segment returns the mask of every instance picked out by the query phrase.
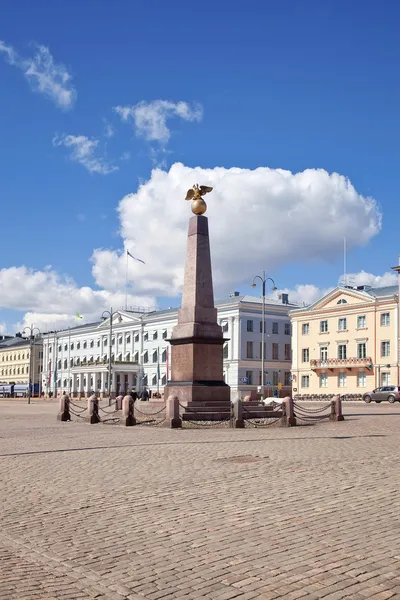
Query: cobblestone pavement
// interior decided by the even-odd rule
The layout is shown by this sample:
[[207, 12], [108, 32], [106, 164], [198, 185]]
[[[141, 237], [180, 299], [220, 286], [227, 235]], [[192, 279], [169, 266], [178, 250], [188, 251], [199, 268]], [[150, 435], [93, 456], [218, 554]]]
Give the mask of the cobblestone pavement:
[[210, 599], [215, 600], [288, 599], [360, 600], [400, 598], [400, 405], [345, 405], [346, 422], [284, 429], [189, 429], [184, 431], [142, 427], [126, 428], [114, 425], [56, 422], [56, 403], [0, 401], [0, 478], [1, 519], [0, 538], [0, 600], [61, 600], [72, 599], [125, 600]]

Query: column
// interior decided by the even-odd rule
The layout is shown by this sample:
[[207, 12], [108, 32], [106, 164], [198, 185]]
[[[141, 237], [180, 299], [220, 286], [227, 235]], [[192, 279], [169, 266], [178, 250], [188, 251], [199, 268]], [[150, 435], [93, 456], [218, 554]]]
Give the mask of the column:
[[111, 382], [110, 394], [116, 395], [116, 392], [117, 374], [115, 370], [112, 371], [111, 380], [112, 384]]
[[133, 373], [128, 373], [128, 393], [132, 390], [133, 386]]
[[79, 393], [79, 397], [82, 397], [84, 394], [84, 389], [83, 380], [84, 378], [83, 373], [80, 373], [79, 376], [79, 382], [78, 387]]
[[101, 377], [101, 381], [100, 390], [102, 395], [104, 395], [105, 391], [105, 386], [106, 374], [105, 372], [101, 372], [100, 377]]
[[229, 327], [230, 335], [230, 342], [228, 342], [228, 346], [229, 350], [228, 357], [229, 361], [234, 359], [234, 355], [235, 335], [235, 330], [234, 332], [235, 326], [235, 318], [233, 315], [230, 320], [230, 329]]

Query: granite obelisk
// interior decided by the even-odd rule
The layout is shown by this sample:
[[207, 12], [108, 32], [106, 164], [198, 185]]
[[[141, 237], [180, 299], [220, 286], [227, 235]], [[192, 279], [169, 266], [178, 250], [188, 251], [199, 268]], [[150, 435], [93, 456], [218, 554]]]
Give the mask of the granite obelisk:
[[170, 339], [171, 349], [171, 377], [165, 389], [165, 397], [173, 395], [178, 397], [181, 404], [187, 406], [188, 411], [204, 406], [210, 407], [215, 406], [216, 412], [222, 412], [230, 407], [230, 388], [223, 380], [223, 347], [224, 341], [222, 329], [217, 322], [217, 312], [214, 302], [208, 220], [203, 214], [207, 208], [201, 196], [213, 188], [193, 186], [194, 194], [189, 190], [187, 199], [193, 199], [192, 210], [195, 214], [189, 221], [186, 259], [182, 300], [182, 305], [178, 312], [178, 323], [174, 328]]

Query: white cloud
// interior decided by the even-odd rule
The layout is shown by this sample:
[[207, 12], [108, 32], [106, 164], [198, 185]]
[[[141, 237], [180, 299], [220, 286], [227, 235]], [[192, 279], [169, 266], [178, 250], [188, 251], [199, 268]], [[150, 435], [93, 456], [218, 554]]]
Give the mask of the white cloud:
[[46, 46], [40, 45], [36, 46], [36, 54], [32, 57], [26, 58], [22, 57], [11, 47], [0, 40], [0, 53], [4, 54], [8, 63], [22, 70], [31, 87], [34, 91], [42, 94], [48, 97], [59, 107], [63, 109], [68, 109], [72, 107], [76, 99], [76, 91], [71, 82], [72, 78], [63, 64], [55, 62], [49, 50]]
[[203, 110], [201, 106], [197, 104], [191, 106], [186, 102], [181, 101], [176, 103], [164, 100], [157, 100], [150, 102], [141, 102], [135, 105], [114, 107], [114, 111], [125, 121], [133, 120], [136, 135], [143, 137], [149, 141], [156, 141], [162, 144], [166, 144], [169, 140], [171, 132], [167, 125], [167, 121], [177, 117], [187, 121], [201, 121], [203, 114]]
[[105, 175], [117, 171], [118, 167], [108, 162], [100, 157], [96, 157], [95, 154], [98, 149], [99, 140], [93, 138], [91, 139], [85, 136], [64, 135], [60, 136], [56, 135], [53, 139], [53, 146], [63, 146], [71, 150], [70, 157], [72, 161], [77, 162], [86, 168], [91, 173], [96, 173]]
[[[28, 311], [23, 320], [22, 326], [34, 324], [43, 330], [54, 327], [54, 322], [59, 326], [66, 326], [99, 320], [103, 311], [108, 310], [111, 306], [115, 309], [121, 309], [125, 304], [125, 295], [123, 291], [119, 292], [100, 290], [95, 290], [87, 286], [78, 287], [73, 280], [67, 277], [60, 277], [55, 271], [35, 271], [23, 266], [0, 269], [0, 288], [2, 292], [0, 298], [0, 308]], [[139, 297], [128, 294], [128, 306], [155, 307], [155, 298], [145, 295]], [[82, 321], [75, 318], [76, 313], [84, 317]]]
[[106, 138], [110, 138], [114, 136], [115, 134], [115, 130], [111, 124], [105, 119], [103, 119], [104, 123], [104, 135]]
[[[247, 283], [252, 276], [267, 266], [270, 274], [280, 266], [286, 264], [334, 260], [342, 251], [343, 236], [346, 235], [348, 248], [365, 244], [381, 230], [381, 215], [375, 200], [361, 196], [346, 178], [336, 173], [330, 174], [323, 170], [310, 169], [296, 174], [280, 169], [259, 168], [254, 170], [217, 167], [213, 169], [190, 168], [176, 162], [167, 172], [155, 168], [147, 182], [141, 184], [136, 192], [125, 196], [118, 205], [124, 247], [144, 260], [147, 264], [129, 263], [135, 292], [169, 296], [176, 296], [182, 289], [188, 221], [191, 216], [190, 203], [184, 201], [187, 189], [195, 183], [214, 186], [214, 191], [207, 197], [214, 281], [217, 297], [225, 294], [243, 283]], [[112, 291], [123, 284], [125, 275], [125, 258], [118, 253], [105, 249], [96, 249], [93, 254], [93, 274], [98, 285]]]

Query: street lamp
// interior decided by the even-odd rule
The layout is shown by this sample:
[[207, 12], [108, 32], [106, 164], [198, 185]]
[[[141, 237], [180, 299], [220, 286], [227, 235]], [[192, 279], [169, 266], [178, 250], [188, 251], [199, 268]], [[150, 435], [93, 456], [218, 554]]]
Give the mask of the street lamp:
[[113, 321], [114, 315], [119, 314], [119, 311], [113, 311], [112, 307], [110, 310], [107, 310], [102, 313], [102, 319], [104, 320], [108, 318], [110, 319], [110, 326], [109, 349], [109, 354], [108, 377], [108, 385], [109, 399], [109, 403], [111, 403], [112, 381], [111, 379], [112, 375], [112, 331]]
[[[36, 335], [35, 330], [41, 336], [41, 332], [38, 328], [31, 325], [30, 327], [26, 326], [21, 333], [24, 334], [27, 330], [29, 337], [29, 347], [30, 351], [29, 362], [29, 387], [28, 400], [28, 404], [30, 404], [30, 396], [32, 388], [32, 372], [34, 363], [34, 359], [32, 349], [32, 339], [34, 343], [34, 339]], [[33, 396], [34, 394], [34, 372], [33, 374]]]
[[252, 281], [251, 287], [255, 288], [257, 286], [256, 281], [258, 279], [260, 280], [262, 287], [262, 327], [261, 331], [262, 335], [261, 350], [261, 400], [265, 399], [264, 398], [264, 384], [265, 354], [265, 296], [266, 282], [271, 280], [272, 284], [272, 290], [275, 291], [277, 290], [274, 280], [270, 277], [266, 277], [265, 271], [263, 271], [263, 276], [257, 275], [253, 278], [253, 283]]

